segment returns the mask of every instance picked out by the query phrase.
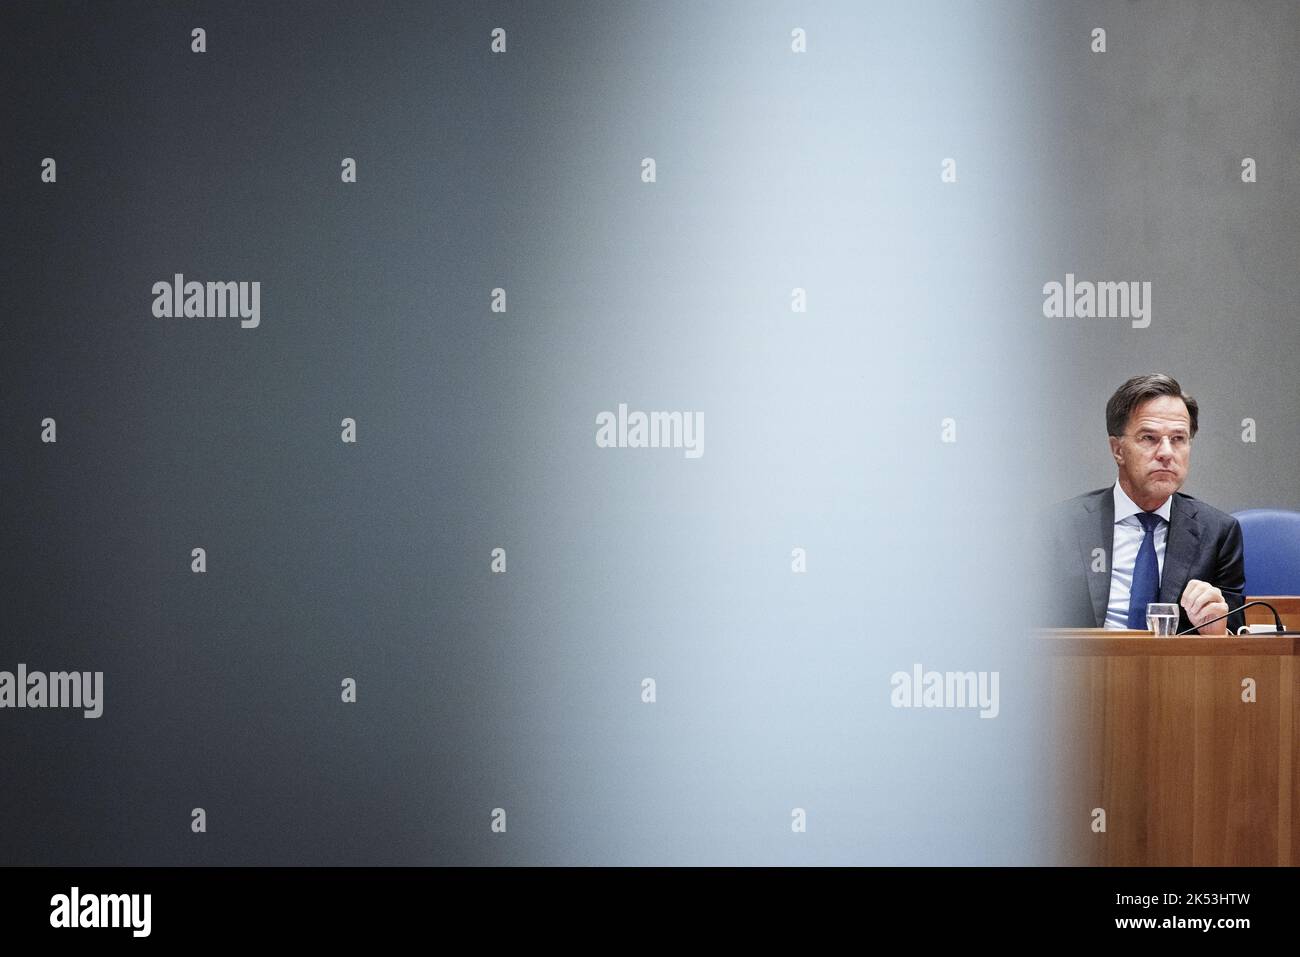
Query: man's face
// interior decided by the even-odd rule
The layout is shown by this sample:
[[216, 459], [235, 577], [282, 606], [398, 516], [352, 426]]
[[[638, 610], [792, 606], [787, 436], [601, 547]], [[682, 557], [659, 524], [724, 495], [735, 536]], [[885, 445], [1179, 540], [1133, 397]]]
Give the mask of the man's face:
[[1159, 396], [1137, 405], [1130, 415], [1124, 437], [1110, 437], [1110, 444], [1118, 469], [1118, 476], [1121, 486], [1134, 502], [1146, 510], [1154, 510], [1183, 485], [1187, 476], [1190, 454], [1191, 422], [1185, 403], [1177, 396]]

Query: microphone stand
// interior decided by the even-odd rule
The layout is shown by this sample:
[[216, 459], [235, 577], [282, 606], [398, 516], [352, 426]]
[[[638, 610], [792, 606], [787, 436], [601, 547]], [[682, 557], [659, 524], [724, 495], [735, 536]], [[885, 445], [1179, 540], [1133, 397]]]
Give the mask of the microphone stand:
[[1274, 616], [1276, 628], [1275, 635], [1300, 635], [1300, 631], [1289, 631], [1283, 626], [1280, 615], [1270, 603], [1259, 600], [1252, 600], [1235, 609], [1231, 609], [1228, 613], [1176, 633], [1175, 637], [1190, 635], [1198, 629], [1205, 626], [1232, 616], [1245, 609], [1256, 605], [1268, 608]]

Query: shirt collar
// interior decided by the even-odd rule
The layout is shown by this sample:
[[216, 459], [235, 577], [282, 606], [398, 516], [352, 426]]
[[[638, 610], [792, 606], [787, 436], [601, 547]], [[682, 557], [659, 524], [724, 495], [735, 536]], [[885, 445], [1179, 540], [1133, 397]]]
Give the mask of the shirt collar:
[[[1119, 523], [1129, 517], [1141, 514], [1144, 510], [1137, 506], [1123, 490], [1120, 484], [1117, 480], [1113, 487], [1115, 522]], [[1170, 522], [1172, 494], [1154, 512], [1164, 519], [1166, 523]]]

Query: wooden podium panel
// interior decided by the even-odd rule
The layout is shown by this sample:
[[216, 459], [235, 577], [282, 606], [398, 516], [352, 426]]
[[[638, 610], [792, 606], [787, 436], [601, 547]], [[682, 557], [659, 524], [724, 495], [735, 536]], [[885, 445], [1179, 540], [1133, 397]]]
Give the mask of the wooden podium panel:
[[[1277, 865], [1300, 863], [1300, 828], [1293, 828], [1293, 814], [1300, 813], [1300, 763], [1292, 759], [1300, 719], [1295, 637], [1209, 637], [1157, 638], [1145, 632], [1084, 630], [1043, 632], [1036, 641], [1048, 657], [1051, 700], [1057, 707], [1048, 758], [1054, 855], [1062, 865], [1172, 866]], [[1105, 810], [1105, 832], [1094, 830], [1095, 808]], [[1253, 681], [1253, 701], [1244, 700]]]
[[[1246, 600], [1260, 600], [1268, 602], [1276, 608], [1285, 627], [1289, 630], [1300, 630], [1300, 597], [1294, 596], [1254, 596]], [[1274, 624], [1274, 619], [1271, 613], [1265, 608], [1256, 606], [1248, 609], [1244, 612], [1246, 623], [1251, 624]]]

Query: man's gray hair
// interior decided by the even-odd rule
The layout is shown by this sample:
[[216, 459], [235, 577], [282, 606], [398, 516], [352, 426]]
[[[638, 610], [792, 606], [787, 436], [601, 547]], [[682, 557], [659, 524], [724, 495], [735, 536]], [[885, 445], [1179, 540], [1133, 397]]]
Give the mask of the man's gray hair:
[[1183, 400], [1189, 413], [1191, 435], [1195, 436], [1198, 429], [1199, 406], [1196, 400], [1184, 392], [1178, 382], [1170, 376], [1162, 373], [1152, 373], [1133, 377], [1120, 386], [1108, 401], [1106, 408], [1106, 420], [1108, 435], [1117, 437], [1124, 434], [1133, 409], [1145, 401], [1162, 396], [1174, 396]]

